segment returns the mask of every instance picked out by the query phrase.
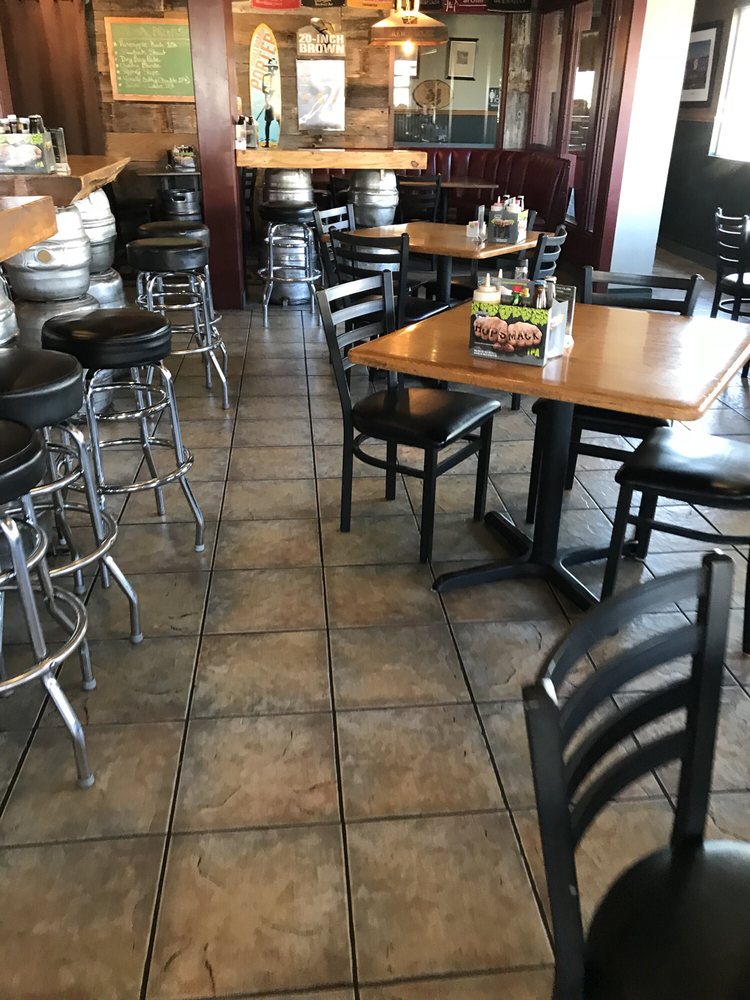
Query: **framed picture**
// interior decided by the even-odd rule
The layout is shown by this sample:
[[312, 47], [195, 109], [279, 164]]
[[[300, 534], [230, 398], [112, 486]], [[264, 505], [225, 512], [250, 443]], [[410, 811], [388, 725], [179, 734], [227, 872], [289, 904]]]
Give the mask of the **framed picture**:
[[297, 91], [298, 125], [300, 131], [307, 130], [320, 131], [324, 130], [337, 131], [345, 131], [345, 60], [306, 59], [296, 61], [297, 77]]
[[478, 39], [450, 38], [448, 45], [446, 77], [450, 79], [459, 80], [475, 80], [475, 68]]
[[722, 26], [721, 21], [696, 26], [691, 33], [682, 91], [681, 104], [693, 107], [709, 107], [712, 101]]

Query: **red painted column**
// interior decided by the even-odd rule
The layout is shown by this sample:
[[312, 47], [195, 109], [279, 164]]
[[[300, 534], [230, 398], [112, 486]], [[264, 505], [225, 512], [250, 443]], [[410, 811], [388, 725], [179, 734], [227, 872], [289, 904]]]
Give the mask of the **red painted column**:
[[242, 232], [242, 210], [238, 173], [234, 160], [234, 127], [236, 84], [231, 0], [187, 0], [195, 91], [201, 174], [205, 221], [211, 231], [210, 265], [214, 299], [218, 307], [228, 309], [243, 308], [245, 284]]

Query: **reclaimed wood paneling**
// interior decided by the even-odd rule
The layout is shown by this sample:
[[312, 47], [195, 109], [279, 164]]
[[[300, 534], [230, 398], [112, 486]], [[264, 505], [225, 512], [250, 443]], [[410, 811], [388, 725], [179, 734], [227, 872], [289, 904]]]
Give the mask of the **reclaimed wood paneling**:
[[535, 41], [535, 14], [513, 14], [507, 18], [505, 27], [510, 22], [511, 37], [507, 81], [507, 94], [505, 106], [505, 124], [502, 147], [508, 149], [526, 149], [529, 120], [530, 97], [532, 84]]

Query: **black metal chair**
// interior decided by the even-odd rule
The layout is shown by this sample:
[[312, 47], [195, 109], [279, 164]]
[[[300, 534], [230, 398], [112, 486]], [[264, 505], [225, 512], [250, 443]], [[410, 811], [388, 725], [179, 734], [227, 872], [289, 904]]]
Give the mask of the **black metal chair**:
[[[397, 475], [404, 474], [423, 480], [421, 523], [420, 561], [425, 562], [431, 558], [434, 521], [436, 483], [439, 476], [475, 453], [478, 457], [474, 510], [474, 520], [481, 520], [485, 509], [493, 417], [500, 406], [495, 400], [478, 395], [433, 388], [403, 388], [398, 377], [390, 373], [388, 389], [373, 392], [353, 403], [350, 393], [350, 373], [354, 365], [347, 354], [353, 346], [377, 338], [394, 328], [394, 303], [392, 273], [385, 270], [379, 274], [319, 291], [317, 297], [341, 404], [344, 427], [340, 525], [342, 532], [350, 531], [354, 457], [386, 472], [385, 500], [395, 500]], [[424, 467], [419, 469], [401, 464], [396, 458], [399, 444], [424, 450]], [[368, 439], [384, 441], [387, 447], [385, 460], [369, 455], [362, 447]], [[441, 450], [462, 441], [465, 445], [439, 462]]]
[[439, 221], [439, 217], [441, 198], [441, 175], [422, 174], [418, 176], [396, 175], [398, 194], [397, 221], [403, 223], [418, 221], [435, 223]]
[[241, 172], [241, 187], [243, 203], [243, 213], [245, 240], [245, 246], [255, 245], [257, 237], [254, 203], [255, 190], [257, 181], [257, 168], [242, 167]]
[[[655, 430], [628, 456], [614, 477], [620, 489], [602, 590], [603, 598], [614, 591], [628, 523], [636, 525], [635, 545], [629, 554], [642, 559], [647, 555], [651, 532], [655, 530], [678, 536], [721, 545], [750, 544], [750, 534], [731, 535], [698, 530], [687, 526], [662, 522], [657, 519], [657, 505], [659, 497], [726, 510], [750, 510], [750, 444], [679, 428], [663, 427]], [[750, 574], [748, 572], [745, 595], [745, 612], [743, 630], [743, 651], [750, 654]], [[642, 499], [638, 514], [630, 514], [633, 491], [641, 491]]]
[[[688, 278], [676, 276], [640, 275], [598, 271], [587, 265], [585, 269], [581, 299], [583, 303], [621, 307], [652, 311], [674, 312], [688, 317], [693, 315], [703, 279], [698, 273]], [[631, 453], [616, 447], [581, 441], [583, 431], [643, 439], [656, 428], [668, 425], [665, 420], [578, 404], [574, 408], [573, 425], [568, 460], [566, 488], [571, 489], [574, 482], [578, 455], [584, 455], [622, 461]], [[530, 476], [526, 521], [530, 523], [534, 521], [537, 501], [542, 442], [538, 435], [535, 439]], [[545, 400], [538, 400], [532, 408], [537, 415], [546, 404]], [[665, 295], [651, 294], [654, 290], [662, 292], [672, 291], [680, 294], [674, 298]]]
[[362, 236], [339, 231], [330, 231], [329, 238], [336, 266], [338, 282], [345, 282], [369, 276], [375, 273], [388, 270], [392, 276], [396, 298], [396, 326], [400, 327], [434, 316], [448, 308], [448, 304], [427, 300], [411, 295], [407, 279], [409, 268], [409, 239], [407, 234], [392, 238], [382, 239]]
[[[750, 952], [750, 844], [704, 840], [734, 568], [727, 555], [707, 554], [701, 567], [661, 578], [623, 593], [586, 614], [551, 655], [535, 684], [524, 689], [524, 701], [554, 941], [555, 969], [554, 1000], [737, 1000], [748, 995], [748, 956]], [[609, 888], [584, 934], [575, 851], [599, 812], [632, 782], [674, 761], [680, 761], [678, 801], [669, 845], [637, 861]], [[574, 667], [597, 642], [656, 607], [698, 596], [697, 622], [686, 622], [616, 654], [561, 702], [559, 689]], [[648, 674], [647, 693], [632, 696], [619, 712], [613, 705], [613, 695]], [[654, 673], [655, 669], [682, 656], [693, 657], [688, 677], [682, 671]]]
[[318, 248], [318, 252], [323, 266], [326, 287], [331, 287], [337, 283], [336, 265], [328, 236], [331, 230], [340, 231], [350, 231], [355, 228], [354, 207], [351, 203], [346, 205], [322, 210], [316, 209], [313, 213], [313, 220]]
[[331, 203], [332, 207], [341, 207], [349, 203], [351, 192], [351, 182], [349, 176], [343, 176], [331, 175], [329, 179], [329, 184], [331, 195]]
[[[719, 312], [730, 313], [732, 321], [750, 317], [750, 312], [742, 312], [742, 305], [750, 302], [750, 216], [746, 215], [741, 217], [725, 215], [720, 206], [715, 213], [715, 226], [717, 242], [716, 277], [716, 287], [711, 312], [711, 317], [716, 317]], [[743, 367], [742, 378], [747, 380], [750, 367], [750, 362]]]

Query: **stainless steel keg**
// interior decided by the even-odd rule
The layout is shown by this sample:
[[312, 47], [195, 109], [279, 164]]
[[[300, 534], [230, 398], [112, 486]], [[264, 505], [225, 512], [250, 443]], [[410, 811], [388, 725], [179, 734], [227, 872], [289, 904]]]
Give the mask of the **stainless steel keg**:
[[72, 205], [56, 209], [57, 231], [54, 236], [21, 252], [5, 261], [4, 266], [8, 280], [17, 299], [32, 302], [56, 302], [75, 299], [86, 294], [90, 278], [90, 268], [92, 257], [91, 245], [84, 229], [82, 217], [76, 206]]
[[117, 232], [115, 218], [111, 210], [109, 200], [103, 190], [97, 190], [87, 197], [75, 203], [82, 217], [84, 229], [91, 243], [92, 257], [90, 268], [92, 274], [98, 274], [112, 267], [114, 259]]
[[15, 305], [19, 332], [19, 346], [38, 349], [41, 345], [41, 332], [45, 321], [60, 315], [82, 315], [92, 310], [99, 308], [99, 304], [93, 296], [87, 294], [71, 300], [38, 302], [17, 300]]
[[15, 309], [7, 293], [4, 280], [0, 280], [0, 345], [4, 345], [11, 341], [16, 335], [18, 331]]
[[88, 291], [88, 295], [93, 297], [101, 308], [118, 308], [127, 306], [122, 277], [114, 268], [110, 268], [100, 273], [92, 274]]
[[398, 191], [394, 172], [390, 170], [356, 170], [351, 172], [351, 200], [354, 205], [355, 218], [357, 226], [365, 228], [392, 225], [398, 201]]
[[314, 202], [313, 193], [311, 171], [299, 169], [266, 169], [264, 174], [263, 193], [262, 200], [295, 203]]

